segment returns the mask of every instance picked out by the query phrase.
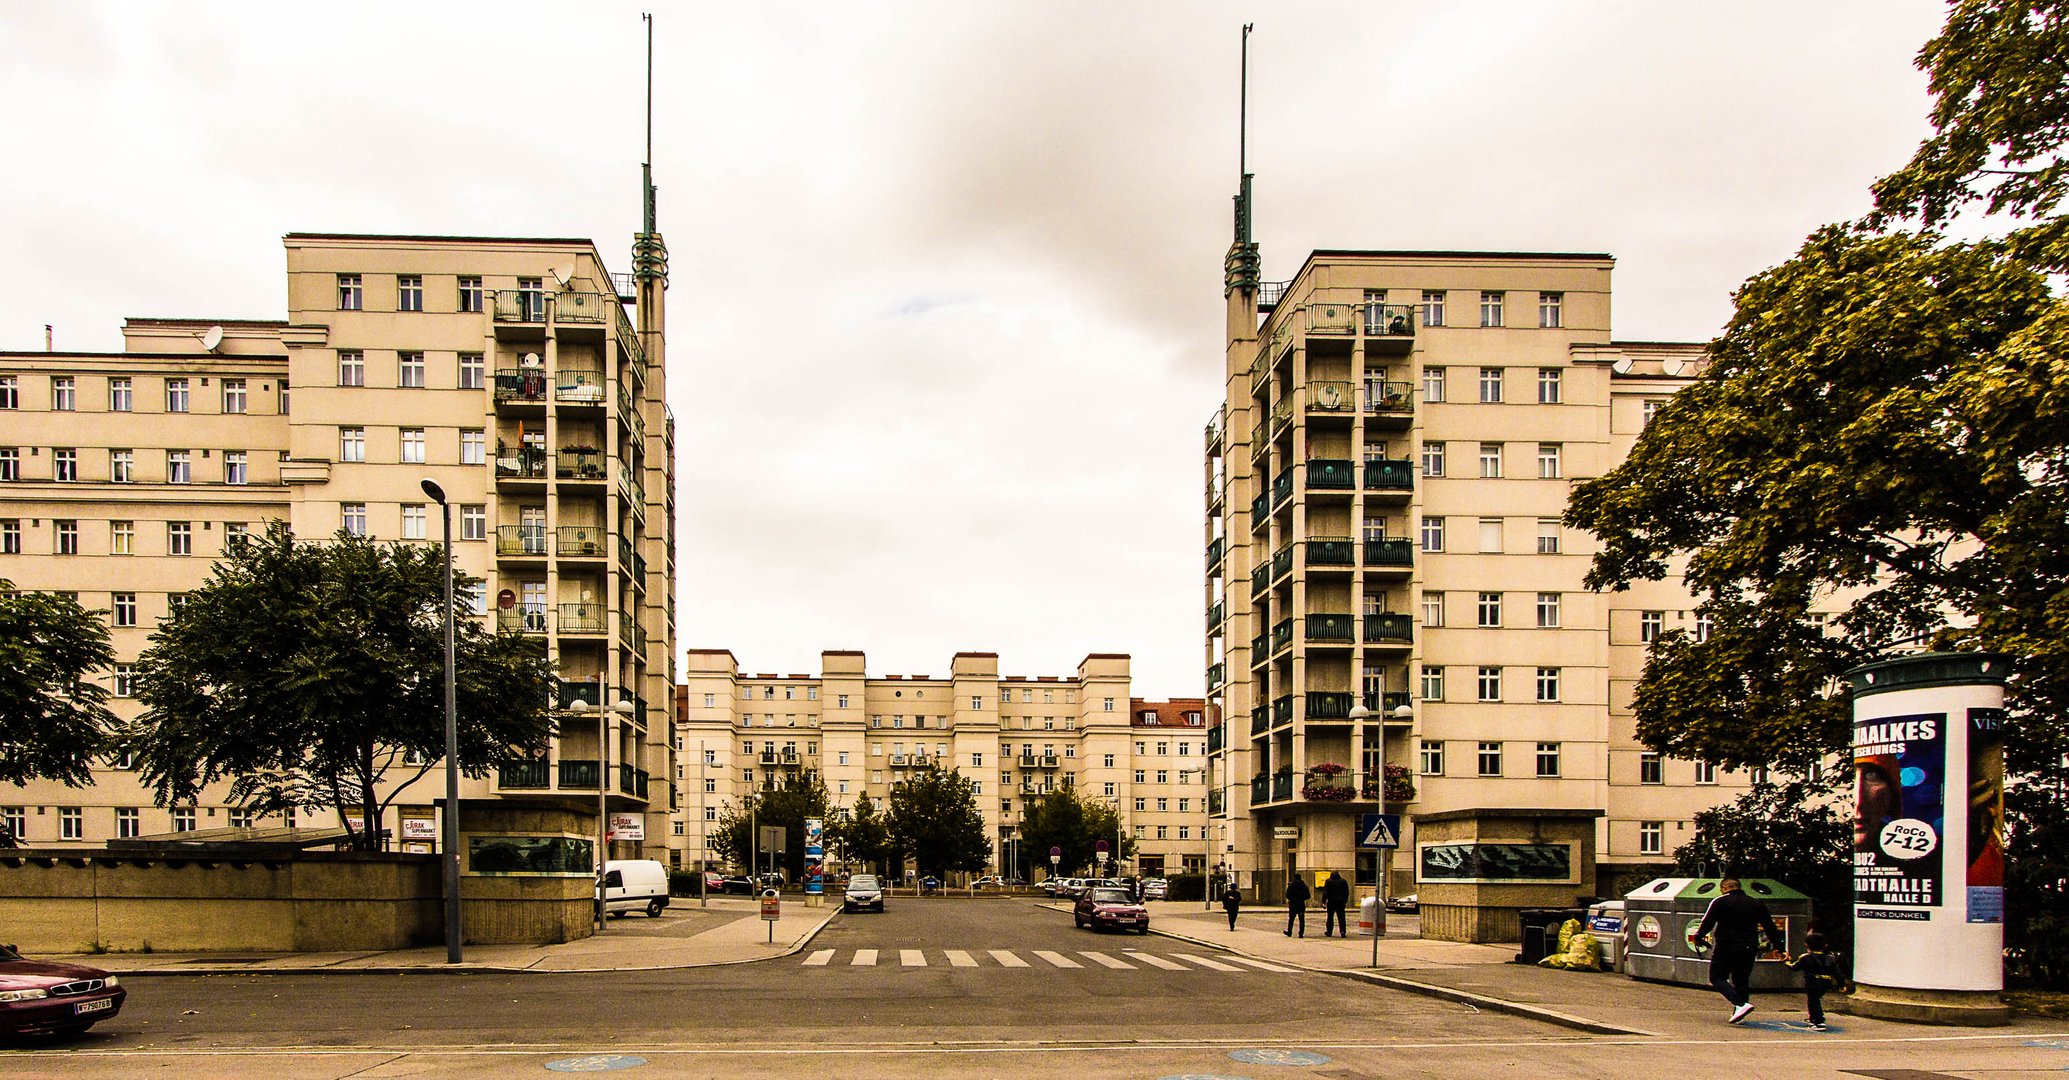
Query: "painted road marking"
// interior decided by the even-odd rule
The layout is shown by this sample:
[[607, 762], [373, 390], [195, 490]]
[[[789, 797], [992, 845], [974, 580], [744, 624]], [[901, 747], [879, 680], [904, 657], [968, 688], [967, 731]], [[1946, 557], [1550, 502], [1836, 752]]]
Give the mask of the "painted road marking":
[[1058, 968], [1081, 968], [1081, 965], [1057, 952], [1045, 950], [1034, 950], [1032, 954]]
[[851, 960], [851, 966], [875, 966], [878, 958], [878, 951], [874, 949], [858, 949]]
[[825, 949], [814, 952], [803, 962], [804, 966], [825, 966], [830, 962], [837, 950], [831, 949]]
[[945, 954], [952, 966], [961, 968], [976, 967], [977, 962], [968, 951], [960, 950], [945, 950]]
[[1240, 956], [1229, 956], [1225, 958], [1234, 963], [1246, 965], [1262, 970], [1279, 973], [1299, 973], [1299, 969], [1282, 966]]
[[1028, 968], [1029, 964], [1010, 951], [1004, 950], [989, 950], [989, 954], [1003, 966], [1010, 968]]
[[1241, 968], [1196, 955], [1179, 953], [1181, 954], [1172, 954], [1177, 958], [1213, 970], [1226, 972], [1241, 971]]
[[902, 949], [900, 953], [900, 964], [905, 967], [923, 967], [928, 966], [922, 950], [914, 949]]
[[1098, 952], [1088, 951], [1081, 951], [1079, 955], [1086, 957], [1109, 969], [1136, 970], [1135, 966], [1119, 959]]
[[1155, 955], [1129, 950], [1125, 954], [1131, 959], [1140, 961], [1165, 970], [1190, 970], [1185, 965], [1176, 963]]

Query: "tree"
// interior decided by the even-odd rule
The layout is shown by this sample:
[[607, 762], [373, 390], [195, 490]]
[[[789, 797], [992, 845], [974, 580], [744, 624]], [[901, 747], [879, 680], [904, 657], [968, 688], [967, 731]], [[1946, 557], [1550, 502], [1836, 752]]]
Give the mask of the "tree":
[[713, 849], [729, 862], [758, 873], [759, 867], [749, 865], [759, 856], [761, 866], [779, 865], [766, 850], [758, 849], [753, 828], [777, 826], [785, 829], [785, 850], [779, 866], [794, 880], [801, 878], [804, 860], [804, 822], [810, 818], [828, 818], [827, 788], [815, 775], [788, 774], [774, 787], [766, 788], [735, 803], [729, 800], [719, 816], [717, 832], [712, 836]]
[[841, 857], [883, 871], [888, 865], [892, 842], [887, 820], [878, 811], [873, 799], [862, 797], [854, 808], [836, 810], [827, 824], [827, 840], [829, 845], [836, 845]]
[[[403, 786], [444, 760], [443, 558], [434, 545], [381, 544], [344, 534], [322, 543], [299, 542], [277, 522], [262, 535], [232, 542], [205, 582], [161, 624], [138, 663], [139, 693], [147, 711], [117, 739], [161, 805], [191, 801], [209, 784], [228, 779], [230, 800], [256, 814], [271, 814], [295, 808], [337, 807], [361, 847], [376, 848], [381, 814]], [[458, 764], [470, 776], [544, 748], [552, 733], [556, 675], [539, 644], [513, 632], [491, 632], [474, 619], [460, 619], [456, 627]]]
[[950, 871], [976, 871], [988, 865], [991, 855], [991, 844], [971, 781], [954, 771], [931, 767], [891, 786], [889, 830], [898, 852], [915, 860], [921, 873], [944, 877]]
[[1780, 784], [1758, 784], [1731, 803], [1699, 811], [1695, 816], [1696, 836], [1674, 852], [1677, 871], [1694, 876], [1739, 876], [1776, 878], [1813, 898], [1817, 929], [1826, 934], [1841, 951], [1849, 951], [1851, 932], [1852, 873], [1851, 868], [1852, 824], [1832, 803], [1832, 781], [1793, 780]]
[[1132, 839], [1124, 835], [1117, 807], [1105, 802], [1080, 798], [1074, 787], [1064, 787], [1030, 802], [1021, 827], [1021, 838], [1034, 865], [1044, 864], [1052, 847], [1062, 851], [1054, 872], [1070, 874], [1095, 869], [1097, 862], [1095, 854], [1098, 840], [1108, 841], [1113, 861], [1118, 862], [1131, 856], [1135, 847]]
[[14, 593], [10, 582], [0, 581], [0, 783], [23, 784], [38, 778], [57, 780], [75, 788], [92, 784], [92, 762], [105, 752], [115, 718], [106, 706], [107, 689], [91, 680], [114, 662], [108, 629], [97, 614], [85, 610], [76, 600], [52, 593]]

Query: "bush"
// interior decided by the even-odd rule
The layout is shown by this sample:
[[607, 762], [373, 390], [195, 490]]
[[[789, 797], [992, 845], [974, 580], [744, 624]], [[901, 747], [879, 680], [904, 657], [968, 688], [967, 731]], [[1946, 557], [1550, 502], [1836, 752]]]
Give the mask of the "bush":
[[2062, 795], [2043, 784], [2007, 790], [2007, 845], [2005, 946], [2007, 975], [2020, 983], [2052, 989], [2069, 988], [2069, 849], [2069, 815], [2065, 815]]
[[1203, 899], [1206, 886], [1204, 875], [1193, 873], [1167, 875], [1168, 890], [1166, 899], [1173, 901], [1199, 901]]
[[672, 870], [669, 873], [669, 894], [675, 897], [701, 897], [704, 876], [701, 872]]

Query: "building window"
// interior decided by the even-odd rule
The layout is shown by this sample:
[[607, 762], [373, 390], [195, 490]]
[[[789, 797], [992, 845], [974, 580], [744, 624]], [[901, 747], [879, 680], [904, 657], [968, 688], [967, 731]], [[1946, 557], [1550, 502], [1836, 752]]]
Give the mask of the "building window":
[[1419, 740], [1419, 771], [1424, 775], [1442, 775], [1444, 771], [1444, 743], [1440, 740]]
[[0, 481], [16, 481], [21, 480], [19, 448], [0, 448]]
[[1561, 328], [1563, 324], [1563, 292], [1544, 292], [1539, 294], [1538, 305], [1540, 328]]
[[1477, 594], [1477, 616], [1476, 625], [1481, 628], [1499, 628], [1502, 624], [1502, 594], [1497, 591], [1484, 591]]
[[60, 808], [60, 839], [67, 841], [79, 841], [84, 839], [83, 816], [83, 809], [74, 807]]
[[485, 507], [481, 505], [463, 505], [460, 509], [460, 540], [482, 540], [486, 538], [486, 520]]
[[1478, 390], [1480, 403], [1501, 403], [1503, 398], [1504, 369], [1496, 367], [1484, 367], [1479, 370]]
[[119, 377], [109, 379], [109, 411], [124, 412], [133, 411], [133, 391], [131, 378]]
[[222, 398], [221, 411], [226, 414], [245, 414], [248, 410], [248, 397], [246, 379], [224, 379], [221, 384]]
[[1497, 741], [1485, 741], [1477, 743], [1477, 763], [1478, 775], [1484, 777], [1498, 777], [1502, 775], [1502, 744]]
[[1638, 838], [1639, 854], [1652, 855], [1663, 855], [1664, 839], [1664, 823], [1660, 821], [1643, 821], [1639, 823]]
[[1480, 295], [1480, 326], [1485, 327], [1502, 327], [1504, 323], [1503, 313], [1504, 293], [1497, 291], [1483, 291]]
[[1562, 594], [1555, 592], [1541, 592], [1537, 594], [1536, 605], [1537, 627], [1542, 628], [1559, 628], [1561, 624]]
[[1436, 553], [1444, 551], [1444, 518], [1440, 516], [1426, 516], [1420, 519], [1420, 546], [1422, 551]]
[[363, 309], [363, 293], [361, 276], [357, 274], [337, 274], [338, 309], [345, 311], [357, 311]]
[[20, 409], [19, 398], [19, 389], [18, 376], [0, 376], [0, 410], [16, 410]]
[[1501, 553], [1503, 549], [1503, 523], [1501, 518], [1481, 518], [1479, 522], [1479, 550], [1483, 553]]
[[1697, 614], [1694, 625], [1694, 640], [1699, 643], [1708, 641], [1714, 628], [1714, 621], [1711, 615], [1705, 614]]
[[1440, 702], [1444, 700], [1445, 688], [1445, 667], [1424, 665], [1420, 673], [1420, 696], [1423, 701]]
[[1423, 290], [1421, 294], [1420, 313], [1424, 327], [1441, 327], [1445, 325], [1445, 310], [1446, 292], [1441, 290]]
[[190, 806], [172, 808], [171, 816], [174, 832], [190, 832], [196, 830], [196, 813], [194, 807]]
[[420, 464], [425, 462], [425, 429], [401, 429], [400, 434], [400, 462], [405, 463], [413, 463]]
[[53, 520], [54, 553], [60, 555], [78, 555], [78, 526], [76, 520]]
[[1541, 703], [1555, 703], [1561, 701], [1561, 667], [1538, 667], [1536, 671], [1536, 700]]
[[475, 276], [462, 276], [457, 279], [458, 297], [458, 311], [465, 313], [480, 313], [484, 306], [483, 283], [482, 278]]
[[248, 468], [248, 456], [246, 451], [225, 451], [224, 456], [224, 483], [232, 485], [244, 485], [249, 483]]
[[137, 620], [138, 616], [136, 594], [132, 592], [120, 592], [111, 594], [111, 624], [116, 627], [134, 627], [138, 625]]
[[339, 461], [344, 462], [365, 462], [365, 429], [360, 427], [341, 427], [339, 431], [340, 441], [340, 450]]
[[1480, 478], [1501, 478], [1503, 474], [1503, 444], [1499, 442], [1484, 442], [1479, 445], [1478, 456]]
[[1710, 762], [1698, 760], [1694, 764], [1694, 783], [1701, 785], [1714, 785], [1717, 781], [1717, 773], [1716, 766]]
[[338, 385], [342, 387], [363, 387], [365, 383], [365, 364], [363, 352], [352, 350], [342, 350], [337, 353], [338, 363]]
[[367, 536], [367, 509], [365, 503], [342, 503], [341, 508], [342, 530], [352, 536]]
[[405, 388], [422, 388], [426, 386], [426, 364], [423, 352], [398, 352], [398, 386]]
[[1427, 403], [1440, 403], [1446, 401], [1446, 384], [1445, 369], [1441, 367], [1427, 367], [1423, 370], [1422, 381], [1423, 400]]
[[404, 312], [423, 312], [423, 284], [422, 277], [418, 275], [398, 275], [397, 280], [397, 310]]
[[77, 450], [69, 448], [53, 449], [53, 480], [59, 482], [76, 482], [78, 478], [77, 471]]
[[1562, 444], [1554, 443], [1540, 443], [1537, 450], [1537, 462], [1540, 479], [1558, 479], [1562, 477]]
[[284, 376], [281, 380], [278, 400], [279, 414], [284, 416], [290, 414], [290, 385]]
[[1665, 399], [1649, 399], [1642, 402], [1642, 424], [1648, 426], [1652, 423], [1657, 414], [1666, 404]]
[[131, 698], [135, 696], [136, 682], [136, 669], [134, 665], [118, 664], [113, 667], [113, 696], [120, 698]]
[[190, 522], [175, 521], [167, 523], [167, 551], [169, 555], [192, 555], [192, 526]]
[[1563, 396], [1562, 375], [1561, 369], [1551, 368], [1539, 369], [1537, 382], [1538, 404], [1560, 404]]
[[21, 807], [8, 807], [0, 810], [0, 825], [4, 825], [9, 835], [17, 839], [26, 838], [26, 809]]
[[138, 810], [134, 808], [117, 808], [116, 813], [117, 838], [133, 838], [140, 835], [140, 815]]
[[1639, 618], [1639, 642], [1648, 644], [1657, 640], [1664, 628], [1664, 613], [1660, 611], [1642, 611]]
[[187, 379], [166, 379], [166, 411], [173, 413], [184, 413], [189, 411], [189, 389]]
[[1445, 594], [1440, 591], [1428, 591], [1421, 596], [1421, 624], [1426, 628], [1439, 628], [1445, 625]]
[[401, 512], [402, 539], [421, 540], [427, 538], [427, 507], [423, 504], [403, 504]]
[[1538, 742], [1536, 746], [1536, 776], [1543, 778], [1558, 778], [1561, 774], [1561, 744], [1557, 742]]
[[544, 300], [543, 279], [519, 277], [517, 281], [518, 293], [524, 321], [544, 321]]
[[1497, 666], [1479, 666], [1477, 670], [1477, 700], [1481, 702], [1501, 702], [1501, 668]]
[[460, 433], [460, 463], [467, 465], [479, 465], [485, 463], [485, 432], [477, 430], [467, 430]]
[[458, 358], [458, 381], [457, 385], [459, 389], [481, 389], [484, 385], [484, 361], [481, 353], [459, 353]]
[[192, 482], [191, 463], [191, 452], [186, 450], [168, 450], [167, 455], [167, 483], [183, 484]]
[[22, 529], [19, 519], [0, 519], [0, 554], [22, 554]]
[[1423, 477], [1438, 478], [1445, 475], [1445, 443], [1440, 441], [1429, 441], [1422, 444], [1421, 452], [1421, 469]]
[[1663, 785], [1663, 759], [1660, 753], [1652, 751], [1645, 751], [1640, 753], [1639, 766], [1639, 783], [1646, 785]]
[[76, 379], [71, 376], [55, 376], [51, 378], [52, 401], [52, 410], [57, 411], [76, 411]]
[[134, 521], [110, 521], [110, 538], [111, 554], [120, 555], [134, 555]]
[[1561, 527], [1558, 519], [1539, 519], [1537, 523], [1537, 540], [1536, 549], [1538, 554], [1559, 554], [1561, 549]]

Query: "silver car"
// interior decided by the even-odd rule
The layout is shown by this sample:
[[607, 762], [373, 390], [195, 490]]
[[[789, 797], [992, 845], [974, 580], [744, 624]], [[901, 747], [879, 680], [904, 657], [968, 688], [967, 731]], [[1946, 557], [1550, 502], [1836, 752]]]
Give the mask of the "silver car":
[[878, 878], [874, 875], [856, 874], [849, 879], [843, 898], [843, 912], [853, 912], [867, 907], [879, 913], [884, 912], [884, 891]]

